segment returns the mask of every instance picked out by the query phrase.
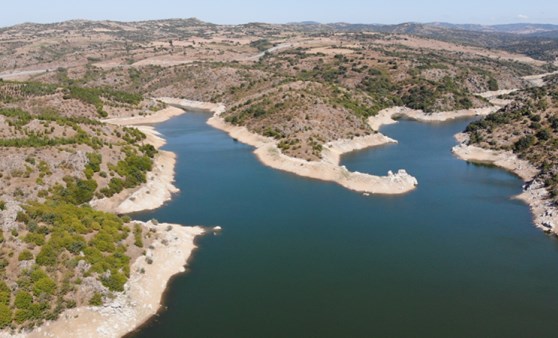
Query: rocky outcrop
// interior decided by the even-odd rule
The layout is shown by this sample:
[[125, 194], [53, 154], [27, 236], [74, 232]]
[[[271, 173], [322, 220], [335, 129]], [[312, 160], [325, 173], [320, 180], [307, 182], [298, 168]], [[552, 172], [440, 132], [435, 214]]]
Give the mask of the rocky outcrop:
[[17, 215], [19, 211], [22, 211], [22, 209], [19, 202], [15, 201], [12, 197], [6, 195], [0, 196], [0, 200], [4, 202], [3, 210], [0, 210], [0, 226], [1, 230], [5, 231], [9, 231], [17, 227], [18, 225], [16, 221]]

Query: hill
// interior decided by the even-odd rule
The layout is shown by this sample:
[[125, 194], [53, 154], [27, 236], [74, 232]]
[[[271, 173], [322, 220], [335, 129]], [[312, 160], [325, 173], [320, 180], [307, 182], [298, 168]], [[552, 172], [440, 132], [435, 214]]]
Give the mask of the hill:
[[541, 89], [533, 89], [533, 83], [542, 81], [528, 76], [558, 71], [554, 63], [558, 42], [551, 38], [524, 33], [528, 26], [500, 28], [495, 33], [476, 27], [450, 27], [440, 24], [369, 25], [301, 23], [281, 25], [258, 23], [239, 25], [214, 25], [193, 18], [138, 22], [90, 21], [79, 20], [50, 24], [26, 24], [0, 29], [0, 150], [7, 161], [0, 162], [0, 218], [2, 249], [0, 264], [0, 326], [15, 330], [32, 327], [56, 318], [64, 309], [91, 304], [99, 307], [120, 292], [129, 277], [132, 261], [147, 257], [143, 247], [160, 237], [152, 229], [123, 217], [91, 209], [92, 201], [123, 194], [143, 186], [160, 154], [140, 130], [109, 124], [105, 118], [149, 118], [168, 107], [157, 98], [167, 97], [225, 104], [226, 110], [221, 114], [227, 123], [273, 140], [282, 154], [303, 162], [318, 163], [324, 160], [324, 148], [333, 141], [347, 141], [377, 133], [368, 120], [387, 108], [402, 107], [418, 110], [425, 116], [443, 111], [450, 116], [458, 110], [493, 109], [494, 98], [501, 91], [517, 93], [505, 98], [513, 101], [500, 112], [470, 127], [471, 142], [485, 147], [514, 150], [541, 169], [541, 179], [554, 194], [556, 183], [555, 131], [555, 78], [549, 77]]

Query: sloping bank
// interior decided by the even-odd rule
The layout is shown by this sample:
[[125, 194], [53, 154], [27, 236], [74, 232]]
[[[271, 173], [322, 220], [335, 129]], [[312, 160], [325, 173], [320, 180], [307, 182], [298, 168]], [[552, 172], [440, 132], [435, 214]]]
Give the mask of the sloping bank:
[[[541, 172], [527, 161], [519, 159], [512, 151], [495, 151], [473, 146], [467, 145], [469, 138], [467, 134], [457, 134], [456, 139], [460, 144], [456, 146], [452, 149], [453, 153], [459, 158], [468, 162], [494, 165], [509, 171], [520, 177], [525, 183], [523, 187], [523, 193], [515, 197], [523, 201], [528, 204], [533, 216], [534, 224], [539, 228], [546, 232], [558, 235], [558, 208], [548, 199], [550, 194], [544, 186], [544, 182], [537, 181], [535, 177]], [[496, 99], [498, 95], [508, 94], [517, 91], [517, 89], [499, 91], [483, 93], [482, 96], [490, 100], [490, 102], [498, 106], [503, 106], [509, 103], [510, 101]], [[532, 87], [540, 87], [544, 85], [544, 79], [546, 76], [558, 74], [558, 72], [548, 73], [524, 77], [523, 79], [529, 82]]]
[[[460, 143], [451, 150], [457, 157], [468, 162], [493, 165], [509, 171], [517, 175], [525, 182], [522, 194], [515, 197], [528, 204], [533, 215], [534, 224], [544, 231], [558, 235], [558, 209], [548, 198], [550, 193], [544, 188], [544, 183], [534, 179], [539, 174], [539, 170], [527, 161], [520, 159], [510, 151], [495, 151], [467, 145], [469, 136], [465, 134], [456, 134], [456, 139]], [[507, 94], [517, 90], [506, 90], [504, 91], [488, 92], [479, 94], [488, 99], [495, 106], [485, 108], [428, 114], [402, 107], [389, 108], [381, 112], [370, 120], [371, 126], [376, 129], [383, 124], [394, 123], [393, 117], [403, 117], [421, 122], [441, 122], [464, 117], [485, 116], [495, 112], [510, 101], [497, 99], [498, 95]]]
[[389, 172], [387, 176], [377, 176], [356, 172], [352, 172], [340, 164], [341, 154], [397, 141], [378, 133], [349, 140], [339, 140], [325, 144], [321, 161], [307, 161], [287, 156], [282, 153], [277, 146], [277, 141], [251, 132], [245, 127], [240, 127], [226, 123], [221, 115], [225, 110], [225, 106], [221, 104], [213, 104], [173, 98], [158, 98], [169, 105], [186, 110], [198, 110], [213, 113], [212, 117], [208, 120], [208, 124], [216, 128], [227, 132], [231, 137], [256, 148], [254, 152], [260, 161], [269, 167], [309, 178], [337, 183], [346, 188], [358, 192], [374, 194], [404, 194], [416, 188], [417, 180], [402, 169], [395, 173]]
[[[227, 123], [221, 115], [226, 109], [224, 105], [173, 98], [157, 98], [161, 101], [171, 106], [185, 110], [193, 110], [209, 112], [214, 115], [207, 121], [209, 125], [226, 132], [233, 138], [256, 148], [254, 152], [260, 161], [269, 167], [298, 175], [304, 177], [337, 183], [346, 188], [354, 191], [371, 194], [383, 194], [390, 195], [406, 193], [415, 189], [418, 184], [417, 180], [402, 169], [396, 173], [388, 172], [386, 176], [378, 176], [362, 173], [349, 171], [346, 167], [340, 165], [341, 156], [346, 153], [390, 143], [398, 142], [378, 132], [379, 128], [385, 124], [395, 123], [394, 118], [402, 117], [428, 123], [449, 121], [454, 119], [485, 115], [495, 112], [501, 105], [491, 100], [494, 106], [476, 109], [443, 112], [428, 114], [421, 111], [402, 107], [396, 107], [385, 109], [367, 121], [375, 133], [367, 136], [338, 140], [325, 144], [322, 153], [322, 161], [308, 161], [284, 155], [278, 147], [276, 140], [251, 132], [245, 127], [237, 126]], [[500, 93], [487, 93], [486, 98], [492, 99]]]
[[[131, 267], [130, 277], [124, 288], [124, 292], [116, 294], [116, 297], [101, 307], [82, 307], [64, 311], [56, 321], [48, 322], [32, 331], [15, 336], [22, 337], [120, 337], [134, 330], [150, 319], [159, 310], [164, 292], [170, 279], [175, 275], [186, 270], [185, 266], [195, 248], [195, 238], [206, 231], [200, 227], [188, 227], [173, 224], [146, 222], [134, 222], [140, 223], [153, 234], [154, 240], [146, 251], [145, 255], [138, 257]], [[147, 174], [147, 183], [135, 189], [125, 191], [112, 198], [92, 201], [91, 206], [107, 212], [126, 213], [155, 209], [163, 205], [178, 190], [173, 184], [174, 180], [175, 154], [161, 150], [154, 160], [153, 170]], [[127, 118], [108, 120], [104, 122], [122, 125], [135, 126], [147, 134], [147, 142], [158, 149], [166, 143], [152, 127], [140, 125], [162, 122], [185, 112], [181, 109], [170, 108], [146, 117]]]
[[[194, 241], [195, 237], [203, 233], [204, 229], [197, 227], [184, 227], [180, 225], [166, 224], [154, 224], [149, 222], [142, 224], [148, 229], [152, 229], [157, 235], [158, 239], [154, 241], [146, 252], [146, 256], [141, 256], [132, 264], [130, 277], [125, 286], [125, 291], [119, 294], [107, 304], [100, 307], [82, 307], [64, 311], [56, 321], [49, 322], [31, 332], [19, 335], [15, 337], [78, 337], [82, 338], [91, 337], [120, 337], [136, 329], [156, 314], [160, 307], [162, 297], [169, 281], [176, 274], [185, 271], [185, 265], [195, 247]], [[149, 262], [145, 257], [149, 257]]]
[[549, 192], [545, 188], [543, 182], [540, 182], [534, 178], [539, 174], [539, 170], [527, 161], [520, 159], [510, 151], [495, 151], [468, 145], [468, 135], [464, 134], [457, 134], [456, 139], [461, 143], [453, 148], [453, 153], [459, 158], [468, 162], [494, 165], [509, 171], [520, 177], [525, 183], [523, 189], [523, 193], [515, 197], [528, 204], [533, 215], [535, 225], [546, 232], [552, 233], [558, 236], [558, 209], [553, 203], [549, 201]]

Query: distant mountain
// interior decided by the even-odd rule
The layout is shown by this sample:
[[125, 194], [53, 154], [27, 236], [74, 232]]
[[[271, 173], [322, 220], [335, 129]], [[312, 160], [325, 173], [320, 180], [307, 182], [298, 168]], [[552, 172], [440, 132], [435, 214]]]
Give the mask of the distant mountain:
[[321, 23], [320, 22], [312, 21], [304, 21], [300, 22], [292, 22], [286, 24], [288, 25], [321, 25]]
[[426, 24], [429, 25], [451, 29], [456, 29], [472, 31], [485, 32], [520, 34], [534, 34], [554, 31], [558, 31], [558, 25], [548, 24], [517, 23], [510, 24], [492, 25], [464, 24], [455, 24], [439, 22]]
[[[296, 30], [312, 33], [355, 32], [371, 32], [383, 34], [403, 34], [486, 48], [496, 48], [527, 55], [536, 59], [547, 61], [555, 61], [558, 57], [558, 25], [521, 23], [498, 25], [455, 24], [439, 22], [429, 23], [422, 23], [410, 22], [393, 25], [377, 24], [357, 24], [341, 22], [324, 24], [313, 21], [304, 21], [284, 25], [255, 22], [234, 26], [249, 30], [265, 29], [269, 31], [279, 31], [290, 28]], [[101, 29], [117, 37], [133, 41], [142, 41], [146, 31], [155, 32], [163, 38], [188, 36], [199, 34], [201, 28], [217, 27], [216, 25], [201, 21], [195, 18], [175, 19], [131, 22], [76, 20], [49, 24], [33, 24], [27, 23], [12, 27], [0, 28], [0, 32], [12, 30], [16, 31], [55, 30], [60, 31]]]
[[447, 32], [447, 30], [456, 30], [483, 33], [502, 33], [520, 35], [538, 36], [551, 38], [558, 37], [558, 25], [546, 24], [519, 23], [495, 25], [465, 24], [455, 24], [442, 22], [424, 23], [418, 23], [412, 22], [397, 24], [366, 24], [338, 22], [334, 23], [323, 24], [313, 21], [305, 21], [301, 22], [291, 23], [288, 25], [303, 26], [307, 29], [331, 29], [347, 31], [374, 31], [388, 33], [411, 34], [421, 34], [427, 32]]
[[307, 24], [295, 24], [298, 28], [307, 31], [334, 31], [357, 32], [374, 32], [388, 34], [400, 34], [411, 35], [455, 43], [490, 48], [496, 48], [527, 55], [539, 60], [552, 61], [558, 59], [558, 25], [544, 24], [522, 24], [524, 23], [491, 26], [468, 24], [428, 23], [427, 24], [411, 22], [394, 25], [372, 24], [355, 24], [339, 22], [326, 24], [313, 23]]

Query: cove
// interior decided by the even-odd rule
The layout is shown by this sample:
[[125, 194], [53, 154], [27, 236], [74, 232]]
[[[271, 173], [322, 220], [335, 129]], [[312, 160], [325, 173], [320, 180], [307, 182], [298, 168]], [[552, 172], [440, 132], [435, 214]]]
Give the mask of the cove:
[[154, 218], [167, 222], [192, 225], [222, 226], [221, 235], [201, 237], [188, 272], [172, 280], [165, 298], [166, 309], [130, 337], [367, 337], [374, 336], [407, 337], [411, 336], [452, 337], [488, 336], [495, 337], [525, 336], [556, 337], [555, 316], [558, 305], [558, 242], [534, 227], [527, 206], [510, 198], [521, 192], [521, 180], [500, 169], [469, 164], [452, 156], [453, 135], [465, 128], [467, 120], [431, 125], [405, 121], [382, 128], [382, 132], [400, 142], [345, 155], [342, 162], [351, 170], [383, 175], [388, 171], [403, 168], [419, 180], [418, 189], [406, 195], [393, 197], [379, 196], [366, 197], [331, 183], [305, 179], [265, 167], [258, 162], [250, 147], [233, 140], [224, 133], [205, 124], [209, 114], [188, 113], [156, 126], [169, 142], [165, 148], [178, 155], [176, 185], [182, 190], [171, 202], [156, 211], [134, 215], [135, 219], [148, 220]]

